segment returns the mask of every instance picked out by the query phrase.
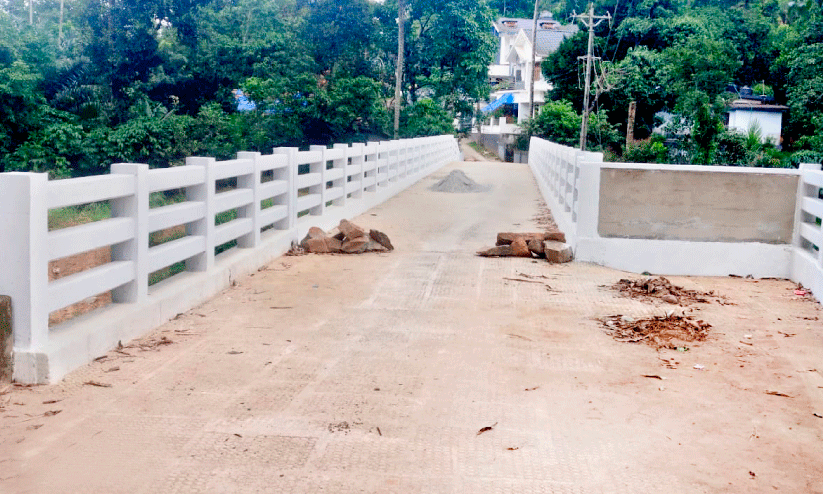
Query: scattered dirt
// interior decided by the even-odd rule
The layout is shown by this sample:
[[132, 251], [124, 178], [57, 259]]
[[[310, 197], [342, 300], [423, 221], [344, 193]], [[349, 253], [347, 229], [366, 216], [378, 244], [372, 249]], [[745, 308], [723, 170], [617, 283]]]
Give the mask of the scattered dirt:
[[453, 170], [449, 175], [432, 186], [431, 190], [435, 191], [453, 193], [467, 193], [486, 192], [491, 189], [491, 185], [480, 185], [470, 178], [461, 170]]
[[697, 320], [692, 316], [670, 314], [664, 317], [660, 316], [641, 319], [635, 319], [620, 315], [609, 316], [598, 319], [604, 326], [607, 332], [617, 341], [632, 343], [645, 343], [656, 348], [664, 348], [675, 349], [684, 347], [685, 343], [705, 340], [712, 325], [701, 320]]
[[655, 300], [661, 300], [672, 304], [687, 305], [695, 303], [710, 303], [714, 301], [722, 305], [732, 305], [725, 297], [714, 293], [714, 291], [706, 292], [685, 289], [671, 283], [666, 277], [649, 277], [635, 280], [622, 279], [617, 283], [609, 287], [624, 296], [646, 302], [651, 302]]
[[547, 231], [557, 231], [559, 228], [544, 200], [540, 198], [537, 202], [538, 213], [533, 216], [532, 220]]

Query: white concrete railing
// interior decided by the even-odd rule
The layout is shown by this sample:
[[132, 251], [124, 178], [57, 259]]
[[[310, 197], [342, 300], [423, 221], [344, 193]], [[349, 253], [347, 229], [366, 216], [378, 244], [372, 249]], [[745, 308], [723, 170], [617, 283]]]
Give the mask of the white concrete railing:
[[[54, 382], [71, 370], [108, 351], [120, 341], [129, 341], [217, 293], [239, 275], [250, 273], [284, 252], [312, 226], [330, 228], [344, 218], [351, 218], [388, 199], [430, 173], [460, 157], [456, 140], [451, 135], [362, 144], [311, 147], [309, 151], [278, 147], [271, 155], [243, 152], [234, 160], [224, 161], [198, 157], [188, 158], [185, 166], [154, 170], [143, 164], [114, 164], [109, 175], [48, 182], [46, 173], [2, 173], [0, 181], [0, 294], [12, 296], [14, 343], [14, 378], [21, 382]], [[112, 216], [105, 220], [48, 232], [48, 210], [108, 200]], [[111, 245], [111, 262], [49, 283], [48, 262]], [[113, 305], [49, 329], [49, 313], [111, 290]], [[184, 189], [185, 202], [150, 209], [149, 200], [151, 193]], [[150, 248], [149, 234], [184, 224], [186, 235]], [[149, 274], [185, 260], [186, 271], [149, 287]], [[216, 226], [216, 215], [234, 209], [236, 218]], [[216, 184], [225, 179], [236, 179], [236, 188], [220, 191]], [[237, 247], [215, 256], [215, 248], [234, 240]], [[301, 165], [308, 165], [308, 173], [298, 174]]]
[[530, 141], [529, 156], [529, 164], [535, 176], [542, 195], [547, 202], [559, 227], [567, 236], [570, 243], [574, 246], [577, 232], [580, 203], [580, 194], [579, 187], [581, 166], [583, 162], [603, 163], [603, 154], [599, 153], [582, 151], [538, 138], [532, 137]]
[[793, 243], [795, 247], [792, 270], [794, 279], [812, 290], [819, 300], [823, 300], [823, 227], [820, 223], [823, 219], [823, 199], [821, 199], [821, 190], [823, 190], [823, 172], [820, 164], [801, 164], [800, 169], [800, 179], [798, 196], [795, 236]]
[[[764, 169], [735, 167], [614, 163], [603, 162], [601, 153], [588, 153], [532, 137], [529, 153], [529, 163], [540, 189], [558, 224], [575, 251], [574, 258], [628, 271], [668, 274], [721, 276], [735, 274], [789, 278], [810, 288], [818, 299], [823, 299], [823, 232], [819, 223], [823, 215], [823, 202], [820, 198], [823, 176], [819, 165], [802, 165], [801, 170]], [[672, 188], [660, 190], [661, 184], [677, 184]], [[622, 214], [629, 218], [624, 222], [618, 221]], [[755, 184], [754, 189], [740, 184]], [[659, 221], [659, 217], [667, 214], [665, 221]]]

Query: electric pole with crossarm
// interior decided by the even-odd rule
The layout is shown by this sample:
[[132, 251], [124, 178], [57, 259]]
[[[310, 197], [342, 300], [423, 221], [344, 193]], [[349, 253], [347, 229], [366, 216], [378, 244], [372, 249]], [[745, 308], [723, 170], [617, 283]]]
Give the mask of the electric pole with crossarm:
[[600, 57], [594, 57], [593, 54], [594, 29], [605, 19], [611, 20], [610, 14], [599, 16], [595, 16], [593, 3], [589, 3], [589, 12], [585, 14], [573, 14], [572, 16], [583, 23], [589, 30], [587, 56], [578, 58], [586, 58], [585, 84], [582, 121], [580, 136], [580, 149], [585, 151], [586, 145], [588, 120], [592, 62]]

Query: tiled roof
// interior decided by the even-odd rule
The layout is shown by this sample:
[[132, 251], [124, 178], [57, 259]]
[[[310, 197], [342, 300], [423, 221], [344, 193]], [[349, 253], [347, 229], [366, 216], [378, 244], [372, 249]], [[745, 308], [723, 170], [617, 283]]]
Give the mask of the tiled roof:
[[[577, 31], [576, 25], [574, 30], [544, 30], [538, 29], [536, 40], [536, 55], [543, 57], [557, 50], [563, 40], [574, 35]], [[530, 42], [532, 38], [532, 28], [524, 30], [525, 34]]]

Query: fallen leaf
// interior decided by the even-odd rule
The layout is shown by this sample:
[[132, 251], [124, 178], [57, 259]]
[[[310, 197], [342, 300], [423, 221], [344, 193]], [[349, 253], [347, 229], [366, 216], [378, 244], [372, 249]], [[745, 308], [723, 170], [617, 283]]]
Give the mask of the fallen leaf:
[[817, 413], [813, 413], [813, 417], [814, 416], [818, 418], [823, 418], [823, 415]]
[[41, 403], [46, 404], [52, 404], [57, 403], [63, 400], [48, 400]]
[[26, 430], [36, 430], [42, 427], [44, 425], [42, 424], [35, 424], [37, 425], [32, 425], [27, 427]]
[[507, 450], [510, 451], [515, 451], [521, 449], [518, 447], [508, 447]]
[[62, 410], [52, 410], [44, 413], [43, 416], [46, 417], [54, 416], [62, 412]]
[[526, 388], [525, 391], [532, 391], [536, 390], [540, 388], [540, 386], [536, 386], [531, 388]]
[[227, 352], [227, 354], [232, 355], [236, 355], [244, 353], [240, 351], [233, 351], [235, 350]]
[[107, 383], [103, 383], [95, 381], [87, 381], [82, 384], [86, 385], [100, 387], [104, 387], [109, 388], [107, 387], [112, 387], [112, 385]]
[[664, 378], [658, 375], [643, 375], [642, 377], [655, 379], [662, 380]]
[[112, 367], [104, 371], [104, 372], [108, 373], [121, 370], [119, 366], [114, 366], [116, 367]]
[[791, 396], [777, 391], [766, 391], [765, 393], [769, 395], [777, 396], [782, 397], [786, 397], [791, 398]]
[[485, 432], [491, 431], [497, 424], [497, 422], [496, 422], [490, 426], [487, 426], [482, 428], [478, 431], [476, 435], [479, 435]]

